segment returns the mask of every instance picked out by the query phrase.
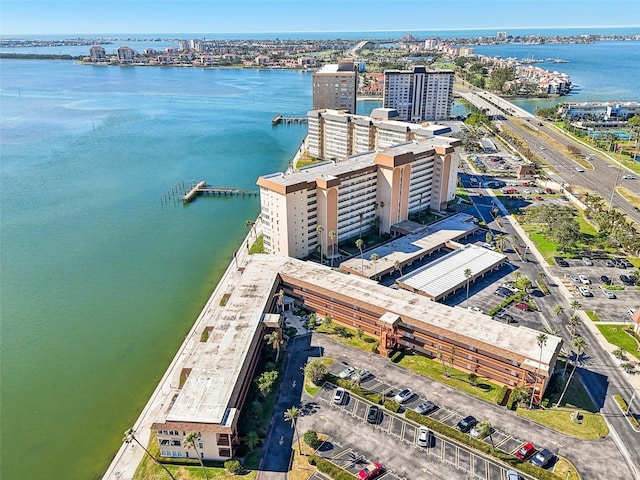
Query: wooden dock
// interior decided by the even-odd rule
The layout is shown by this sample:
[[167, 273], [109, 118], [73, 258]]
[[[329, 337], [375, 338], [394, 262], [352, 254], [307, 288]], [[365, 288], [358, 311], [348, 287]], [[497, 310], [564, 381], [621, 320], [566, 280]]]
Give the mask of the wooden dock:
[[255, 191], [237, 189], [226, 187], [218, 187], [208, 186], [204, 180], [199, 182], [189, 191], [184, 195], [182, 197], [183, 202], [187, 203], [192, 201], [196, 196], [201, 195], [230, 196], [257, 196], [259, 192]]
[[308, 120], [307, 117], [286, 117], [281, 114], [277, 114], [272, 120], [272, 126], [275, 126], [281, 123], [285, 123], [290, 124], [295, 123], [300, 124], [307, 123]]

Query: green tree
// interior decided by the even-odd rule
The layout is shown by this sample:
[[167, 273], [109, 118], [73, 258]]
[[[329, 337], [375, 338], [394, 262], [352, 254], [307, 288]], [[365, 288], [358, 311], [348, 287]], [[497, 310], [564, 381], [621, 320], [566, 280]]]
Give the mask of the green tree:
[[255, 381], [261, 394], [265, 397], [270, 393], [277, 380], [279, 375], [279, 371], [268, 371], [262, 373]]
[[319, 359], [315, 359], [307, 363], [304, 369], [305, 376], [311, 380], [315, 385], [320, 385], [325, 378], [328, 372], [327, 366]]
[[155, 463], [163, 468], [172, 480], [176, 480], [172, 473], [168, 469], [164, 464], [159, 461], [156, 457], [152, 455], [148, 449], [136, 438], [134, 430], [131, 428], [124, 432], [123, 442], [129, 444], [132, 440], [141, 447], [144, 451]]
[[208, 474], [206, 469], [205, 469], [201, 453], [198, 449], [198, 443], [201, 437], [199, 432], [192, 431], [185, 436], [183, 440], [183, 447], [188, 450], [188, 449], [193, 448], [195, 451], [206, 479], [209, 479]]
[[279, 359], [281, 339], [280, 340], [280, 335], [278, 331], [274, 330], [271, 333], [264, 335], [263, 339], [276, 351], [276, 357], [275, 362], [277, 363]]
[[303, 454], [297, 429], [297, 420], [300, 415], [300, 411], [297, 407], [293, 406], [284, 412], [284, 421], [290, 421], [295, 433], [297, 438], [298, 448], [299, 453], [303, 456]]
[[539, 370], [541, 366], [542, 357], [544, 345], [545, 347], [547, 342], [548, 336], [544, 333], [540, 333], [536, 338], [537, 343], [540, 350], [540, 354], [538, 367], [536, 368], [534, 390], [532, 391], [529, 408], [531, 409], [533, 404], [533, 400], [535, 396], [535, 388], [537, 388], [538, 381], [539, 377]]
[[310, 330], [314, 330], [316, 327], [316, 315], [315, 313], [311, 313], [308, 318], [307, 323], [307, 329]]
[[328, 329], [331, 325], [332, 324], [332, 320], [331, 315], [327, 314], [326, 314], [323, 320], [323, 326]]
[[364, 266], [363, 259], [363, 251], [364, 241], [360, 238], [356, 240], [355, 244], [359, 251], [360, 251], [361, 261], [361, 275], [363, 275], [364, 277], [363, 270]]
[[558, 305], [554, 306], [553, 310], [557, 317], [560, 317], [564, 312], [564, 307], [561, 305]]
[[317, 225], [316, 230], [318, 238], [318, 241], [320, 245], [320, 263], [322, 266], [323, 260], [323, 251], [322, 234], [325, 228], [321, 225]]
[[516, 286], [526, 294], [524, 295], [528, 295], [530, 290], [532, 286], [532, 283], [530, 279], [524, 276], [521, 276], [516, 282]]
[[451, 350], [449, 357], [449, 362], [450, 376], [453, 374], [455, 357], [456, 351], [456, 347], [452, 345]]
[[573, 300], [570, 305], [571, 308], [574, 312], [578, 310], [582, 307], [579, 301], [575, 300]]
[[486, 243], [491, 243], [493, 240], [493, 236], [492, 232], [488, 231], [487, 232], [485, 236]]
[[228, 460], [224, 462], [224, 467], [227, 471], [233, 475], [234, 475], [238, 474], [242, 472], [242, 466], [240, 462], [240, 461], [234, 459], [232, 460]]
[[573, 336], [575, 336], [577, 332], [577, 327], [582, 323], [580, 319], [577, 315], [573, 315], [569, 320], [568, 323], [570, 327], [572, 337]]
[[357, 338], [361, 341], [364, 333], [362, 329], [363, 328], [358, 327], [356, 331]]
[[441, 362], [443, 371], [443, 376], [447, 377], [449, 376], [445, 365], [444, 356], [443, 354], [440, 346], [438, 346], [438, 351], [436, 355], [437, 359]]
[[274, 295], [277, 299], [276, 305], [277, 303], [279, 313], [282, 313], [284, 310], [284, 302], [285, 294], [284, 289], [280, 289], [277, 294]]
[[464, 270], [464, 275], [466, 279], [466, 307], [468, 308], [469, 291], [470, 281], [470, 280], [473, 275], [472, 270], [468, 268]]
[[477, 385], [478, 377], [478, 375], [472, 372], [468, 374], [468, 378], [470, 383], [475, 386]]
[[318, 448], [321, 442], [318, 437], [317, 433], [313, 430], [307, 430], [303, 436], [304, 442], [310, 447], [314, 450]]
[[253, 451], [254, 448], [260, 444], [260, 440], [259, 436], [257, 432], [252, 430], [253, 431], [248, 432], [246, 438], [245, 437], [245, 442], [250, 451]]
[[402, 276], [402, 266], [399, 260], [396, 259], [394, 263], [394, 269], [399, 272], [400, 276]]
[[376, 264], [377, 266], [377, 261], [379, 260], [379, 256], [377, 253], [373, 253], [370, 257], [370, 260], [373, 262], [374, 266], [374, 280], [376, 279], [377, 273]]
[[334, 231], [332, 230], [328, 232], [328, 235], [331, 240], [332, 253], [331, 260], [331, 266], [333, 269], [333, 265], [335, 254], [336, 245], [334, 241], [337, 235], [338, 234]]
[[587, 344], [585, 340], [580, 336], [578, 336], [573, 339], [572, 344], [575, 350], [576, 356], [572, 370], [568, 380], [558, 401], [556, 404], [556, 407], [560, 406], [571, 380], [577, 366], [581, 362], [581, 358], [582, 354], [587, 348]]

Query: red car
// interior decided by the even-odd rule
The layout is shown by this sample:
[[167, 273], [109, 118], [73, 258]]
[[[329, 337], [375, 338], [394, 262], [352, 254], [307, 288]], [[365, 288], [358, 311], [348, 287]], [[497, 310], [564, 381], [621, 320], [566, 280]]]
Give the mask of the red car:
[[373, 462], [365, 467], [359, 471], [357, 476], [359, 480], [367, 480], [372, 479], [379, 475], [383, 469], [381, 463]]
[[530, 308], [528, 304], [521, 302], [519, 302], [514, 304], [514, 306], [519, 309], [525, 311], [530, 311]]
[[530, 185], [526, 182], [523, 182], [522, 185], [523, 187], [527, 187]]
[[547, 190], [545, 190], [547, 194], [552, 194], [554, 193], [552, 189], [548, 188], [545, 189]]
[[527, 443], [521, 447], [515, 454], [516, 457], [522, 460], [524, 460], [531, 456], [535, 452], [535, 448], [533, 444], [531, 443]]
[[537, 196], [534, 198], [538, 201], [543, 201], [543, 198], [541, 196]]

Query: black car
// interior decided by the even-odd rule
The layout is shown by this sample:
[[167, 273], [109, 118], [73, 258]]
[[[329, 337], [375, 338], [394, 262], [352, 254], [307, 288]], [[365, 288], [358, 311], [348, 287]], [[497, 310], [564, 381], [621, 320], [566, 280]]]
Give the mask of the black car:
[[560, 257], [554, 257], [554, 259], [557, 265], [563, 267], [568, 267], [569, 265], [569, 264], [564, 258]]
[[624, 274], [619, 276], [620, 280], [626, 285], [634, 285], [634, 280], [630, 277]]
[[503, 310], [501, 310], [495, 314], [494, 318], [504, 321], [506, 323], [512, 323], [514, 320], [513, 316], [507, 313]]
[[530, 461], [533, 465], [543, 468], [547, 466], [555, 456], [553, 453], [546, 449], [543, 449], [536, 454]]
[[611, 284], [611, 280], [608, 276], [604, 275], [603, 274], [600, 278], [600, 279], [604, 284], [609, 285]]
[[506, 298], [507, 298], [513, 295], [514, 294], [505, 288], [501, 287], [495, 291], [495, 294], [501, 297]]
[[621, 261], [623, 260], [619, 258], [614, 258], [613, 261], [615, 267], [618, 268], [622, 269], [626, 269], [626, 266], [625, 262]]
[[478, 423], [476, 419], [472, 416], [467, 416], [458, 422], [456, 426], [461, 432], [466, 433], [468, 432]]
[[372, 404], [369, 408], [367, 416], [367, 422], [371, 424], [378, 424], [380, 420], [381, 412], [379, 407]]

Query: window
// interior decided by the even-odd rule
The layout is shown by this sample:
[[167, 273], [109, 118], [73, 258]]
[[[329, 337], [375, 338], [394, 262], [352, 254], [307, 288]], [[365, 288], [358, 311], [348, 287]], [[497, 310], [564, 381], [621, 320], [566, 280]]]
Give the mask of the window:
[[219, 449], [219, 456], [224, 457], [231, 457], [231, 450], [227, 448], [221, 448], [223, 449]]

